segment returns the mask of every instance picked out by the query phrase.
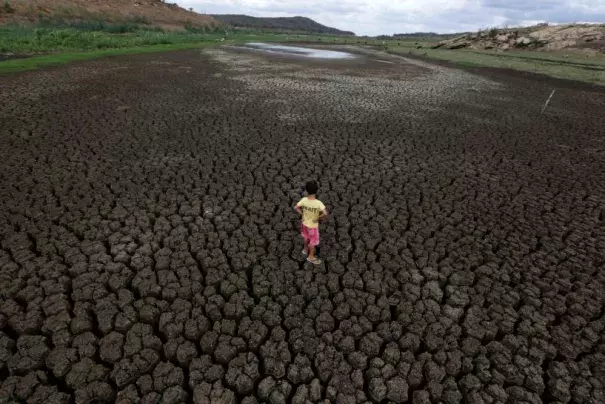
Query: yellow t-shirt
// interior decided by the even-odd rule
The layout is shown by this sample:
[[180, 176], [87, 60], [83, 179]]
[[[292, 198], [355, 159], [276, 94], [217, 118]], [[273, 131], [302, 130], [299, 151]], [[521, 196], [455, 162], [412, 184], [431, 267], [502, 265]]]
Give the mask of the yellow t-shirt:
[[318, 219], [323, 211], [325, 210], [325, 206], [320, 200], [316, 199], [309, 199], [305, 197], [298, 202], [296, 206], [300, 207], [302, 214], [302, 223], [309, 228], [316, 228], [319, 226]]

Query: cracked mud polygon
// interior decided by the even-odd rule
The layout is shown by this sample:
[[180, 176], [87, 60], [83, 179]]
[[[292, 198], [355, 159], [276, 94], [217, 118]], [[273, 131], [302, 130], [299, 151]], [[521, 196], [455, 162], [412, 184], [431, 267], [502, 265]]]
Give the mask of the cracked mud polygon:
[[[491, 72], [482, 75], [370, 52], [352, 61], [316, 61], [266, 55], [227, 48], [114, 58], [0, 78], [0, 293], [0, 402], [5, 403], [383, 403], [605, 403], [605, 94], [602, 90]], [[321, 227], [323, 266], [304, 264], [294, 205], [308, 179], [316, 179], [332, 217]], [[557, 92], [542, 115], [543, 103], [554, 88]]]

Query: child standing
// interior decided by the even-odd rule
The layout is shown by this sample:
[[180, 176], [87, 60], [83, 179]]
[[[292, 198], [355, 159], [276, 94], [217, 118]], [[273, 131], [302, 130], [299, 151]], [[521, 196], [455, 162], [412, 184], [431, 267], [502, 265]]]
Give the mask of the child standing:
[[302, 216], [301, 230], [301, 234], [304, 240], [305, 246], [302, 254], [308, 254], [307, 260], [315, 265], [321, 264], [321, 260], [315, 256], [316, 245], [319, 245], [319, 221], [327, 217], [327, 211], [324, 204], [316, 198], [318, 187], [316, 181], [311, 181], [306, 184], [305, 188], [307, 196], [301, 199], [296, 205], [295, 209]]

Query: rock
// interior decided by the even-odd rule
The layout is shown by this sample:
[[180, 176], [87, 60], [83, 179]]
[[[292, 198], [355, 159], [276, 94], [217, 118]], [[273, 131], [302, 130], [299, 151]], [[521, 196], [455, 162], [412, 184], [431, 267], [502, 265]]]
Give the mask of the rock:
[[530, 45], [532, 41], [529, 37], [521, 37], [516, 39], [515, 43], [517, 47], [522, 47]]
[[383, 358], [386, 362], [391, 364], [394, 366], [396, 366], [400, 359], [401, 355], [401, 353], [396, 343], [392, 342], [387, 345], [387, 346], [383, 354]]
[[228, 386], [233, 388], [238, 394], [249, 394], [253, 392], [254, 384], [260, 376], [258, 365], [258, 359], [254, 354], [250, 353], [244, 354], [242, 353], [232, 360], [230, 361], [226, 375], [225, 380]]
[[153, 379], [151, 375], [144, 375], [139, 378], [136, 383], [138, 387], [141, 394], [145, 395], [153, 391]]
[[26, 373], [32, 370], [44, 368], [46, 358], [50, 353], [50, 349], [47, 345], [47, 341], [45, 337], [41, 336], [20, 336], [16, 343], [17, 352], [7, 360], [7, 365], [10, 371], [15, 374]]
[[456, 43], [446, 44], [446, 49], [454, 50], [463, 48], [468, 47], [470, 46], [470, 42], [460, 42]]
[[447, 404], [460, 404], [462, 401], [463, 397], [461, 393], [457, 390], [448, 390], [443, 393], [443, 401]]
[[108, 369], [101, 365], [95, 363], [91, 358], [85, 358], [72, 366], [69, 372], [65, 377], [65, 381], [68, 386], [73, 389], [78, 389], [85, 388], [87, 384], [93, 381], [99, 381], [104, 382], [108, 377], [109, 373]]
[[378, 355], [383, 342], [379, 335], [375, 333], [366, 334], [362, 339], [360, 343], [360, 347], [361, 351], [371, 358]]
[[415, 404], [429, 404], [431, 403], [430, 398], [430, 394], [428, 391], [424, 390], [417, 390], [419, 391], [415, 391], [414, 390], [412, 403]]
[[178, 361], [181, 366], [188, 366], [191, 360], [197, 356], [197, 352], [196, 345], [190, 341], [186, 341], [178, 347], [176, 355]]
[[479, 379], [475, 376], [471, 374], [467, 374], [469, 375], [464, 376], [459, 383], [460, 387], [462, 388], [463, 392], [469, 393], [473, 391], [477, 390], [481, 387], [481, 383]]
[[569, 402], [571, 398], [571, 394], [569, 390], [569, 384], [562, 380], [553, 380], [551, 379], [548, 384], [548, 393], [553, 397], [560, 401], [565, 403]]
[[175, 366], [170, 363], [162, 362], [156, 366], [153, 372], [154, 385], [154, 389], [159, 392], [163, 392], [170, 387], [175, 386], [181, 386], [184, 381], [184, 377], [183, 370], [180, 368]]
[[270, 375], [270, 377], [263, 379], [258, 386], [258, 395], [260, 399], [264, 400], [268, 400], [272, 391], [276, 388], [276, 383], [274, 379]]
[[121, 359], [124, 341], [124, 335], [120, 333], [116, 332], [112, 332], [106, 336], [102, 338], [99, 344], [99, 355], [102, 360], [109, 363], [115, 364]]
[[372, 378], [369, 383], [369, 391], [370, 397], [373, 401], [378, 402], [382, 401], [385, 397], [387, 393], [387, 387], [382, 379], [378, 378]]
[[46, 366], [51, 369], [55, 377], [64, 377], [68, 373], [70, 369], [72, 364], [77, 362], [77, 358], [78, 358], [76, 349], [74, 348], [57, 347], [52, 351], [46, 359]]
[[316, 401], [320, 400], [322, 392], [323, 389], [319, 380], [320, 379], [313, 379], [310, 385], [309, 390], [309, 398], [314, 401], [316, 402]]
[[366, 368], [367, 364], [367, 356], [361, 352], [357, 351], [352, 353], [348, 356], [348, 362], [354, 367], [352, 368], [363, 370]]
[[532, 391], [541, 394], [543, 393], [545, 388], [543, 380], [543, 377], [539, 374], [534, 374], [528, 375], [526, 378], [525, 382], [525, 386]]
[[496, 41], [504, 43], [509, 41], [509, 36], [504, 34], [502, 34], [495, 37]]
[[424, 285], [422, 290], [423, 298], [430, 298], [437, 302], [437, 303], [441, 303], [443, 295], [443, 291], [440, 287], [438, 281], [430, 281]]
[[407, 401], [408, 397], [408, 390], [409, 388], [407, 383], [404, 378], [399, 377], [395, 377], [388, 381], [386, 385], [387, 389], [387, 393], [386, 398], [391, 401], [395, 403], [403, 403]]
[[177, 404], [182, 403], [187, 401], [188, 394], [179, 386], [174, 386], [168, 388], [163, 394], [161, 404]]

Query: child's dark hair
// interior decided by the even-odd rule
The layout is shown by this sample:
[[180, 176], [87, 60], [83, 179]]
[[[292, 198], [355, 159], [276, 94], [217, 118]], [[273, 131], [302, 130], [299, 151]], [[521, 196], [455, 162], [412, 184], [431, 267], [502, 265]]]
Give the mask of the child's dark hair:
[[314, 195], [317, 194], [318, 190], [318, 186], [316, 182], [314, 181], [310, 181], [306, 183], [305, 188], [306, 192], [310, 195]]

